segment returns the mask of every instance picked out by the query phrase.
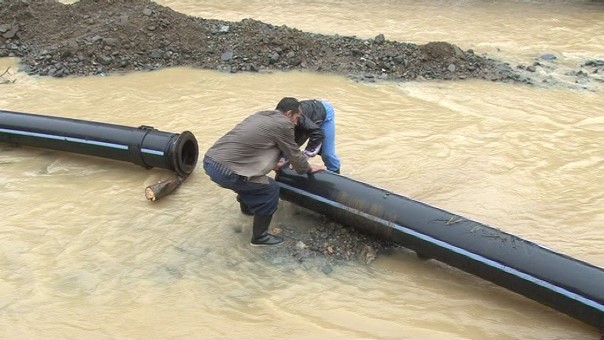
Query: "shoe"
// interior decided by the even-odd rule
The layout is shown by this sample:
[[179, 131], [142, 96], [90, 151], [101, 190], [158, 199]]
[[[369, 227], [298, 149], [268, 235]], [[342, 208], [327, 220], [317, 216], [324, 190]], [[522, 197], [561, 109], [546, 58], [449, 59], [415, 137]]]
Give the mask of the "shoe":
[[244, 202], [243, 203], [239, 195], [238, 194], [236, 198], [240, 205], [240, 209], [243, 214], [250, 216], [254, 215], [253, 212], [252, 213]]
[[281, 237], [274, 235], [268, 233], [268, 228], [272, 219], [272, 215], [255, 215], [253, 223], [253, 235], [250, 244], [253, 246], [269, 246], [276, 245], [284, 241]]
[[253, 246], [270, 246], [279, 244], [283, 242], [283, 240], [281, 237], [264, 232], [264, 233], [257, 237], [252, 237], [250, 244]]

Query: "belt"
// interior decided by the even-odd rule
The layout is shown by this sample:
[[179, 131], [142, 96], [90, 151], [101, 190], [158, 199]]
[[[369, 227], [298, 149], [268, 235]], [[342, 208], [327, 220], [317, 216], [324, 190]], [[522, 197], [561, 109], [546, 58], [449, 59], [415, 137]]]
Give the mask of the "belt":
[[239, 175], [226, 166], [216, 161], [210, 157], [206, 156], [204, 158], [204, 162], [209, 164], [210, 165], [219, 173], [226, 176], [230, 176], [232, 175], [236, 176], [241, 180], [245, 182], [249, 181], [249, 177]]

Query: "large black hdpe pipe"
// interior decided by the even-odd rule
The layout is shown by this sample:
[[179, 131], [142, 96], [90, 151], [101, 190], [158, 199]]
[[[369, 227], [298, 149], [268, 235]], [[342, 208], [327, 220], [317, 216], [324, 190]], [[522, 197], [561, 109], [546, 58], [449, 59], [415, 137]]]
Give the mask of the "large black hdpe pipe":
[[185, 178], [194, 170], [198, 157], [198, 147], [197, 140], [191, 132], [185, 131], [179, 134], [163, 132], [147, 126], [132, 127], [66, 118], [0, 110], [0, 142], [43, 148], [88, 155], [129, 162], [148, 168], [158, 167], [174, 171], [180, 176]]
[[279, 172], [276, 177], [281, 198], [331, 218], [340, 223], [394, 242], [428, 258], [432, 258], [475, 275], [527, 297], [600, 329], [604, 329], [604, 269], [556, 252], [531, 242], [486, 225], [385, 190], [326, 171], [310, 175], [299, 175], [288, 169]]

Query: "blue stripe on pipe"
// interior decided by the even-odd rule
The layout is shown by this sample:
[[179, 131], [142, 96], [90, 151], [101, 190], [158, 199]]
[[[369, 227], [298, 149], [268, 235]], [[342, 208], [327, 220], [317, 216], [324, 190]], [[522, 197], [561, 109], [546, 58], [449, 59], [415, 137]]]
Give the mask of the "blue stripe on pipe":
[[143, 148], [142, 147], [141, 152], [151, 154], [160, 156], [164, 156], [164, 152], [162, 151], [149, 149]]
[[69, 142], [73, 142], [85, 144], [94, 145], [112, 148], [124, 150], [128, 150], [128, 146], [119, 144], [103, 142], [70, 137], [53, 135], [40, 133], [29, 132], [17, 130], [5, 129], [0, 128], [0, 132], [11, 134], [19, 135], [36, 137], [56, 140], [60, 140]]
[[361, 211], [327, 199], [318, 195], [312, 194], [300, 189], [278, 182], [279, 186], [297, 193], [310, 196], [314, 199], [332, 206], [346, 210], [362, 216], [369, 219], [399, 230], [404, 233], [411, 235], [428, 242], [450, 250], [506, 272], [568, 297], [579, 302], [604, 312], [604, 305], [593, 300], [589, 299], [531, 275], [520, 271], [466, 250], [408, 228], [399, 225], [393, 222], [389, 221], [373, 216]]
[[[119, 149], [124, 150], [128, 150], [128, 146], [126, 145], [111, 143], [102, 142], [71, 137], [61, 136], [39, 133], [20, 131], [21, 130], [2, 129], [0, 127], [0, 132], [19, 135], [36, 137], [56, 140], [60, 140], [85, 144], [101, 146]], [[143, 148], [142, 147], [141, 152], [160, 156], [164, 156], [164, 152], [160, 150], [155, 150]]]

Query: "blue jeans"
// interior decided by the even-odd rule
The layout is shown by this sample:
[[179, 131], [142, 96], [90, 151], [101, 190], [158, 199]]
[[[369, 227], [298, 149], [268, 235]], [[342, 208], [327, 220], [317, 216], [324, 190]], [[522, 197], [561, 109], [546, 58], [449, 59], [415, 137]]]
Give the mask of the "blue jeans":
[[340, 158], [336, 155], [335, 146], [335, 111], [333, 107], [329, 102], [322, 100], [322, 103], [325, 108], [326, 112], [326, 116], [321, 126], [321, 130], [323, 131], [324, 135], [324, 140], [321, 149], [321, 156], [324, 163], [328, 170], [333, 171], [338, 171], [340, 168]]
[[279, 199], [279, 187], [273, 178], [268, 177], [268, 184], [249, 182], [247, 178], [239, 175], [208, 157], [204, 157], [203, 166], [206, 173], [213, 182], [224, 188], [229, 189], [235, 192], [239, 195], [241, 200], [249, 209], [255, 215], [272, 215], [277, 210]]

